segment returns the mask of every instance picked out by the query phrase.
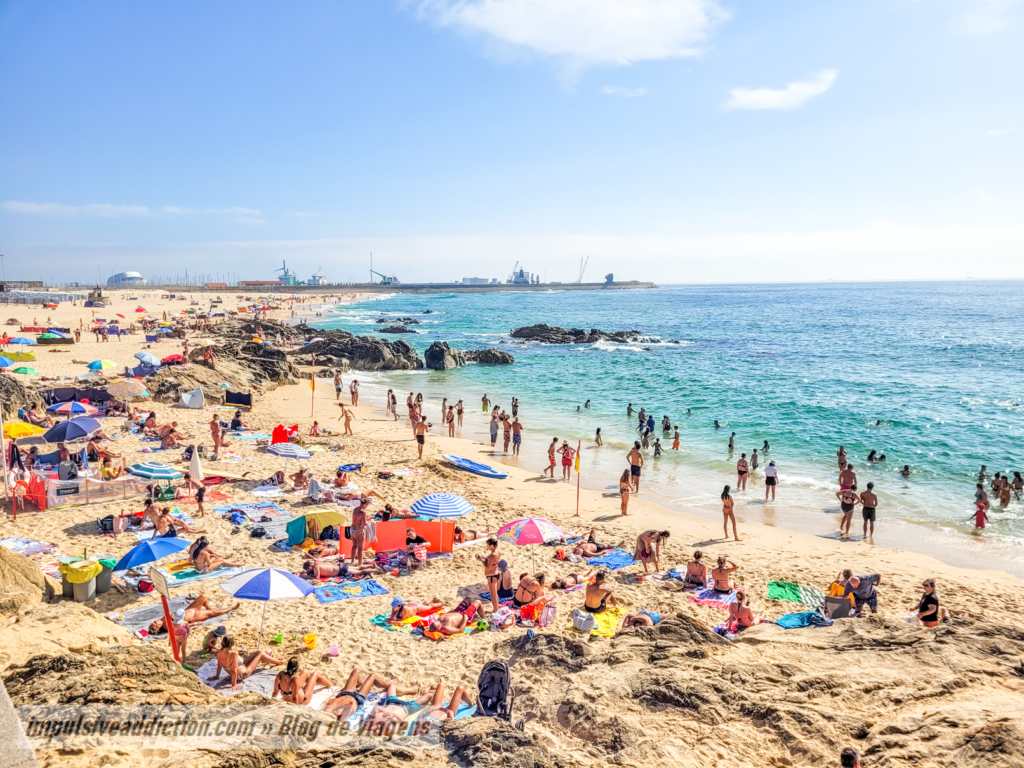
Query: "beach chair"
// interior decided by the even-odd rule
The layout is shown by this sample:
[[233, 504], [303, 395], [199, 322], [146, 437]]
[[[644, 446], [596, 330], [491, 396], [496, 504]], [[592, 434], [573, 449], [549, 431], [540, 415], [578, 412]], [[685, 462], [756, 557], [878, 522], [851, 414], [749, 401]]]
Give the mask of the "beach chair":
[[825, 597], [825, 603], [826, 613], [829, 619], [847, 618], [851, 616], [851, 603], [848, 597]]

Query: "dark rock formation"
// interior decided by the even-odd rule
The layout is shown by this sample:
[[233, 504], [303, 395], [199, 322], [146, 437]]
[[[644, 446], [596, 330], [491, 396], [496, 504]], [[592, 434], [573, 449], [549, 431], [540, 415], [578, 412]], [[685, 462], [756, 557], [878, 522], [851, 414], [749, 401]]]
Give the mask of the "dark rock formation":
[[382, 317], [375, 321], [378, 324], [386, 324], [391, 323], [407, 325], [415, 325], [422, 324], [418, 320], [408, 317], [389, 319]]
[[417, 332], [402, 325], [397, 325], [391, 326], [379, 330], [380, 333], [399, 334], [413, 334]]
[[316, 363], [334, 367], [350, 367], [357, 370], [408, 370], [423, 369], [424, 363], [416, 352], [404, 339], [391, 342], [373, 337], [357, 337], [345, 331], [310, 329], [322, 337], [322, 341], [314, 342], [290, 354], [293, 359], [308, 359], [312, 355], [316, 355]]
[[450, 347], [447, 342], [433, 342], [424, 353], [425, 364], [427, 368], [435, 370], [446, 370], [466, 365], [466, 355], [461, 351]]
[[18, 409], [28, 410], [34, 406], [44, 407], [42, 400], [35, 391], [25, 386], [14, 376], [3, 374], [0, 377], [0, 407], [2, 407], [5, 419], [16, 420]]
[[497, 365], [514, 363], [514, 357], [510, 354], [501, 350], [495, 349], [486, 349], [482, 350], [468, 350], [463, 353], [467, 362]]
[[457, 765], [478, 768], [574, 768], [582, 764], [569, 761], [551, 751], [533, 736], [517, 729], [505, 721], [492, 718], [475, 717], [444, 722], [441, 731], [443, 743], [451, 762]]
[[618, 331], [610, 333], [595, 329], [588, 331], [581, 329], [566, 329], [545, 324], [537, 324], [531, 326], [516, 328], [509, 334], [513, 338], [551, 344], [593, 343], [601, 340], [619, 343], [639, 342], [644, 343], [657, 343], [657, 339], [644, 338], [639, 330]]

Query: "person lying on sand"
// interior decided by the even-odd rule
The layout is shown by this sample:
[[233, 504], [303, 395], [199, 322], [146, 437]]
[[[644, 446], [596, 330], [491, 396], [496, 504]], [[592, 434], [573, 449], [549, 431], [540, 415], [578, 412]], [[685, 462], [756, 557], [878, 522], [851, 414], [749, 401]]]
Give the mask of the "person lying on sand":
[[607, 551], [615, 549], [621, 546], [625, 541], [621, 541], [615, 545], [608, 545], [597, 542], [595, 538], [595, 530], [591, 528], [587, 540], [579, 543], [573, 548], [573, 554], [585, 558], [593, 557], [601, 554]]
[[725, 557], [719, 556], [717, 560], [717, 567], [712, 570], [711, 574], [713, 581], [713, 588], [716, 593], [723, 594], [730, 594], [735, 588], [735, 583], [730, 574], [739, 569], [732, 561], [728, 561]]
[[622, 628], [626, 629], [640, 627], [652, 627], [658, 625], [662, 620], [662, 615], [655, 611], [645, 609], [635, 614], [627, 614], [624, 618]]
[[584, 574], [575, 573], [569, 574], [551, 583], [551, 589], [563, 590], [589, 582], [598, 569], [588, 569]]
[[606, 571], [599, 571], [594, 578], [594, 582], [586, 587], [585, 594], [584, 610], [590, 613], [601, 613], [607, 608], [607, 604], [618, 605], [617, 600], [614, 595], [611, 588], [604, 583], [607, 577]]
[[[219, 617], [239, 608], [241, 604], [237, 602], [231, 608], [219, 609], [210, 605], [208, 597], [204, 594], [199, 594], [184, 610], [184, 622], [189, 625], [199, 625], [212, 618]], [[161, 617], [153, 621], [147, 628], [150, 635], [154, 635], [166, 632], [166, 626], [165, 619]]]
[[245, 564], [240, 561], [230, 561], [211, 549], [206, 536], [200, 536], [188, 549], [188, 559], [200, 574], [206, 574], [223, 567], [239, 567]]
[[337, 577], [344, 579], [351, 577], [356, 578], [372, 574], [380, 574], [384, 571], [374, 563], [352, 564], [341, 562], [328, 562], [320, 560], [303, 562], [303, 575], [307, 577], [314, 577], [318, 579]]
[[390, 689], [385, 703], [374, 708], [367, 721], [367, 728], [372, 732], [376, 733], [393, 726], [403, 726], [411, 715], [420, 713], [418, 718], [427, 723], [438, 720], [454, 719], [463, 700], [471, 706], [475, 703], [469, 694], [461, 685], [456, 688], [449, 703], [444, 706], [444, 683], [439, 681], [433, 693], [428, 692], [412, 700], [403, 700], [391, 694]]
[[[401, 695], [414, 695], [419, 693], [419, 689], [411, 686], [400, 686], [395, 680], [388, 680], [375, 674], [370, 673], [360, 681], [360, 671], [354, 668], [342, 689], [329, 701], [325, 705], [323, 710], [336, 717], [339, 721], [346, 720], [358, 711], [361, 706], [365, 703], [365, 699], [372, 689], [376, 687], [387, 691], [388, 698], [385, 704], [390, 704], [392, 698]], [[405, 714], [400, 718], [404, 720]]]
[[443, 704], [444, 696], [444, 683], [440, 680], [424, 712], [419, 715], [417, 721], [439, 721], [455, 719], [461, 703], [466, 702], [470, 707], [476, 704], [467, 690], [462, 686], [457, 686], [450, 700], [447, 705]]
[[234, 648], [234, 639], [226, 635], [222, 641], [222, 647], [217, 656], [217, 667], [214, 679], [219, 679], [222, 670], [228, 671], [231, 681], [231, 691], [237, 691], [240, 684], [253, 673], [262, 661], [272, 666], [284, 664], [284, 660], [275, 657], [266, 651], [257, 651], [248, 655], [243, 659]]
[[398, 596], [393, 600], [391, 605], [392, 609], [388, 620], [391, 622], [398, 622], [409, 618], [413, 616], [429, 616], [437, 612], [437, 610], [443, 606], [441, 599], [435, 596], [428, 604], [424, 604], [414, 601], [406, 602], [402, 597]]
[[468, 625], [481, 612], [482, 602], [479, 598], [475, 599], [464, 598], [454, 610], [436, 615], [431, 621], [428, 627], [429, 632], [438, 632], [446, 636], [451, 636], [463, 633]]
[[687, 565], [687, 570], [684, 578], [684, 582], [689, 585], [699, 586], [704, 587], [707, 582], [707, 567], [702, 561], [703, 553], [699, 550], [694, 552], [693, 559]]
[[464, 531], [457, 525], [454, 530], [454, 543], [464, 543], [470, 541], [486, 538], [497, 535], [497, 530], [493, 531], [479, 531], [472, 529]]
[[386, 503], [383, 510], [379, 511], [375, 514], [376, 521], [382, 521], [386, 522], [395, 519], [409, 519], [417, 517], [416, 513], [407, 510], [396, 510], [390, 503]]
[[276, 698], [279, 694], [284, 701], [301, 705], [305, 705], [309, 703], [317, 687], [330, 688], [331, 684], [324, 676], [316, 672], [300, 670], [298, 658], [293, 657], [288, 660], [286, 670], [279, 672], [275, 678], [274, 688], [271, 698]]

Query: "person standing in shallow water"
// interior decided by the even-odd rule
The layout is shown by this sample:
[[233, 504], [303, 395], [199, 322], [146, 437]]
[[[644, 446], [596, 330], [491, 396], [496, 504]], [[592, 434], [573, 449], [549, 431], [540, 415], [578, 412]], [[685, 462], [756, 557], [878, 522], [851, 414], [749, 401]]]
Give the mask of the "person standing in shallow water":
[[737, 476], [738, 474], [737, 490], [740, 491], [745, 490], [746, 486], [746, 482], [749, 474], [749, 466], [746, 457], [746, 453], [742, 453], [740, 458], [737, 463]]
[[644, 463], [644, 459], [640, 450], [641, 446], [639, 442], [635, 442], [633, 448], [627, 455], [627, 459], [630, 464], [630, 470], [634, 493], [639, 493], [639, 488], [641, 472]]
[[769, 494], [771, 500], [775, 501], [775, 492], [778, 481], [777, 471], [774, 461], [770, 461], [765, 470], [765, 481], [766, 491], [765, 500], [769, 501]]

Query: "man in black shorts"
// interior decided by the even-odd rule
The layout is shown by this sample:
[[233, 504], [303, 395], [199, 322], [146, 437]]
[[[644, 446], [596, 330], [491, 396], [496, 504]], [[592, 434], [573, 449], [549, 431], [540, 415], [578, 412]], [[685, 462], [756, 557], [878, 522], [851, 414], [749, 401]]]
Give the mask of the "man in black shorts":
[[633, 448], [627, 455], [627, 459], [630, 464], [631, 481], [634, 492], [639, 493], [639, 486], [641, 471], [644, 461], [643, 455], [640, 450], [641, 446], [640, 442], [635, 442]]
[[878, 497], [873, 493], [874, 484], [869, 482], [864, 492], [860, 494], [860, 500], [862, 504], [862, 512], [864, 524], [864, 536], [866, 539], [869, 535], [869, 523], [870, 525], [870, 534], [873, 538], [876, 516], [876, 510], [878, 502]]
[[416, 424], [415, 430], [416, 440], [418, 444], [418, 456], [421, 461], [423, 457], [423, 450], [425, 443], [425, 435], [429, 430], [431, 424], [424, 421], [421, 421]]

